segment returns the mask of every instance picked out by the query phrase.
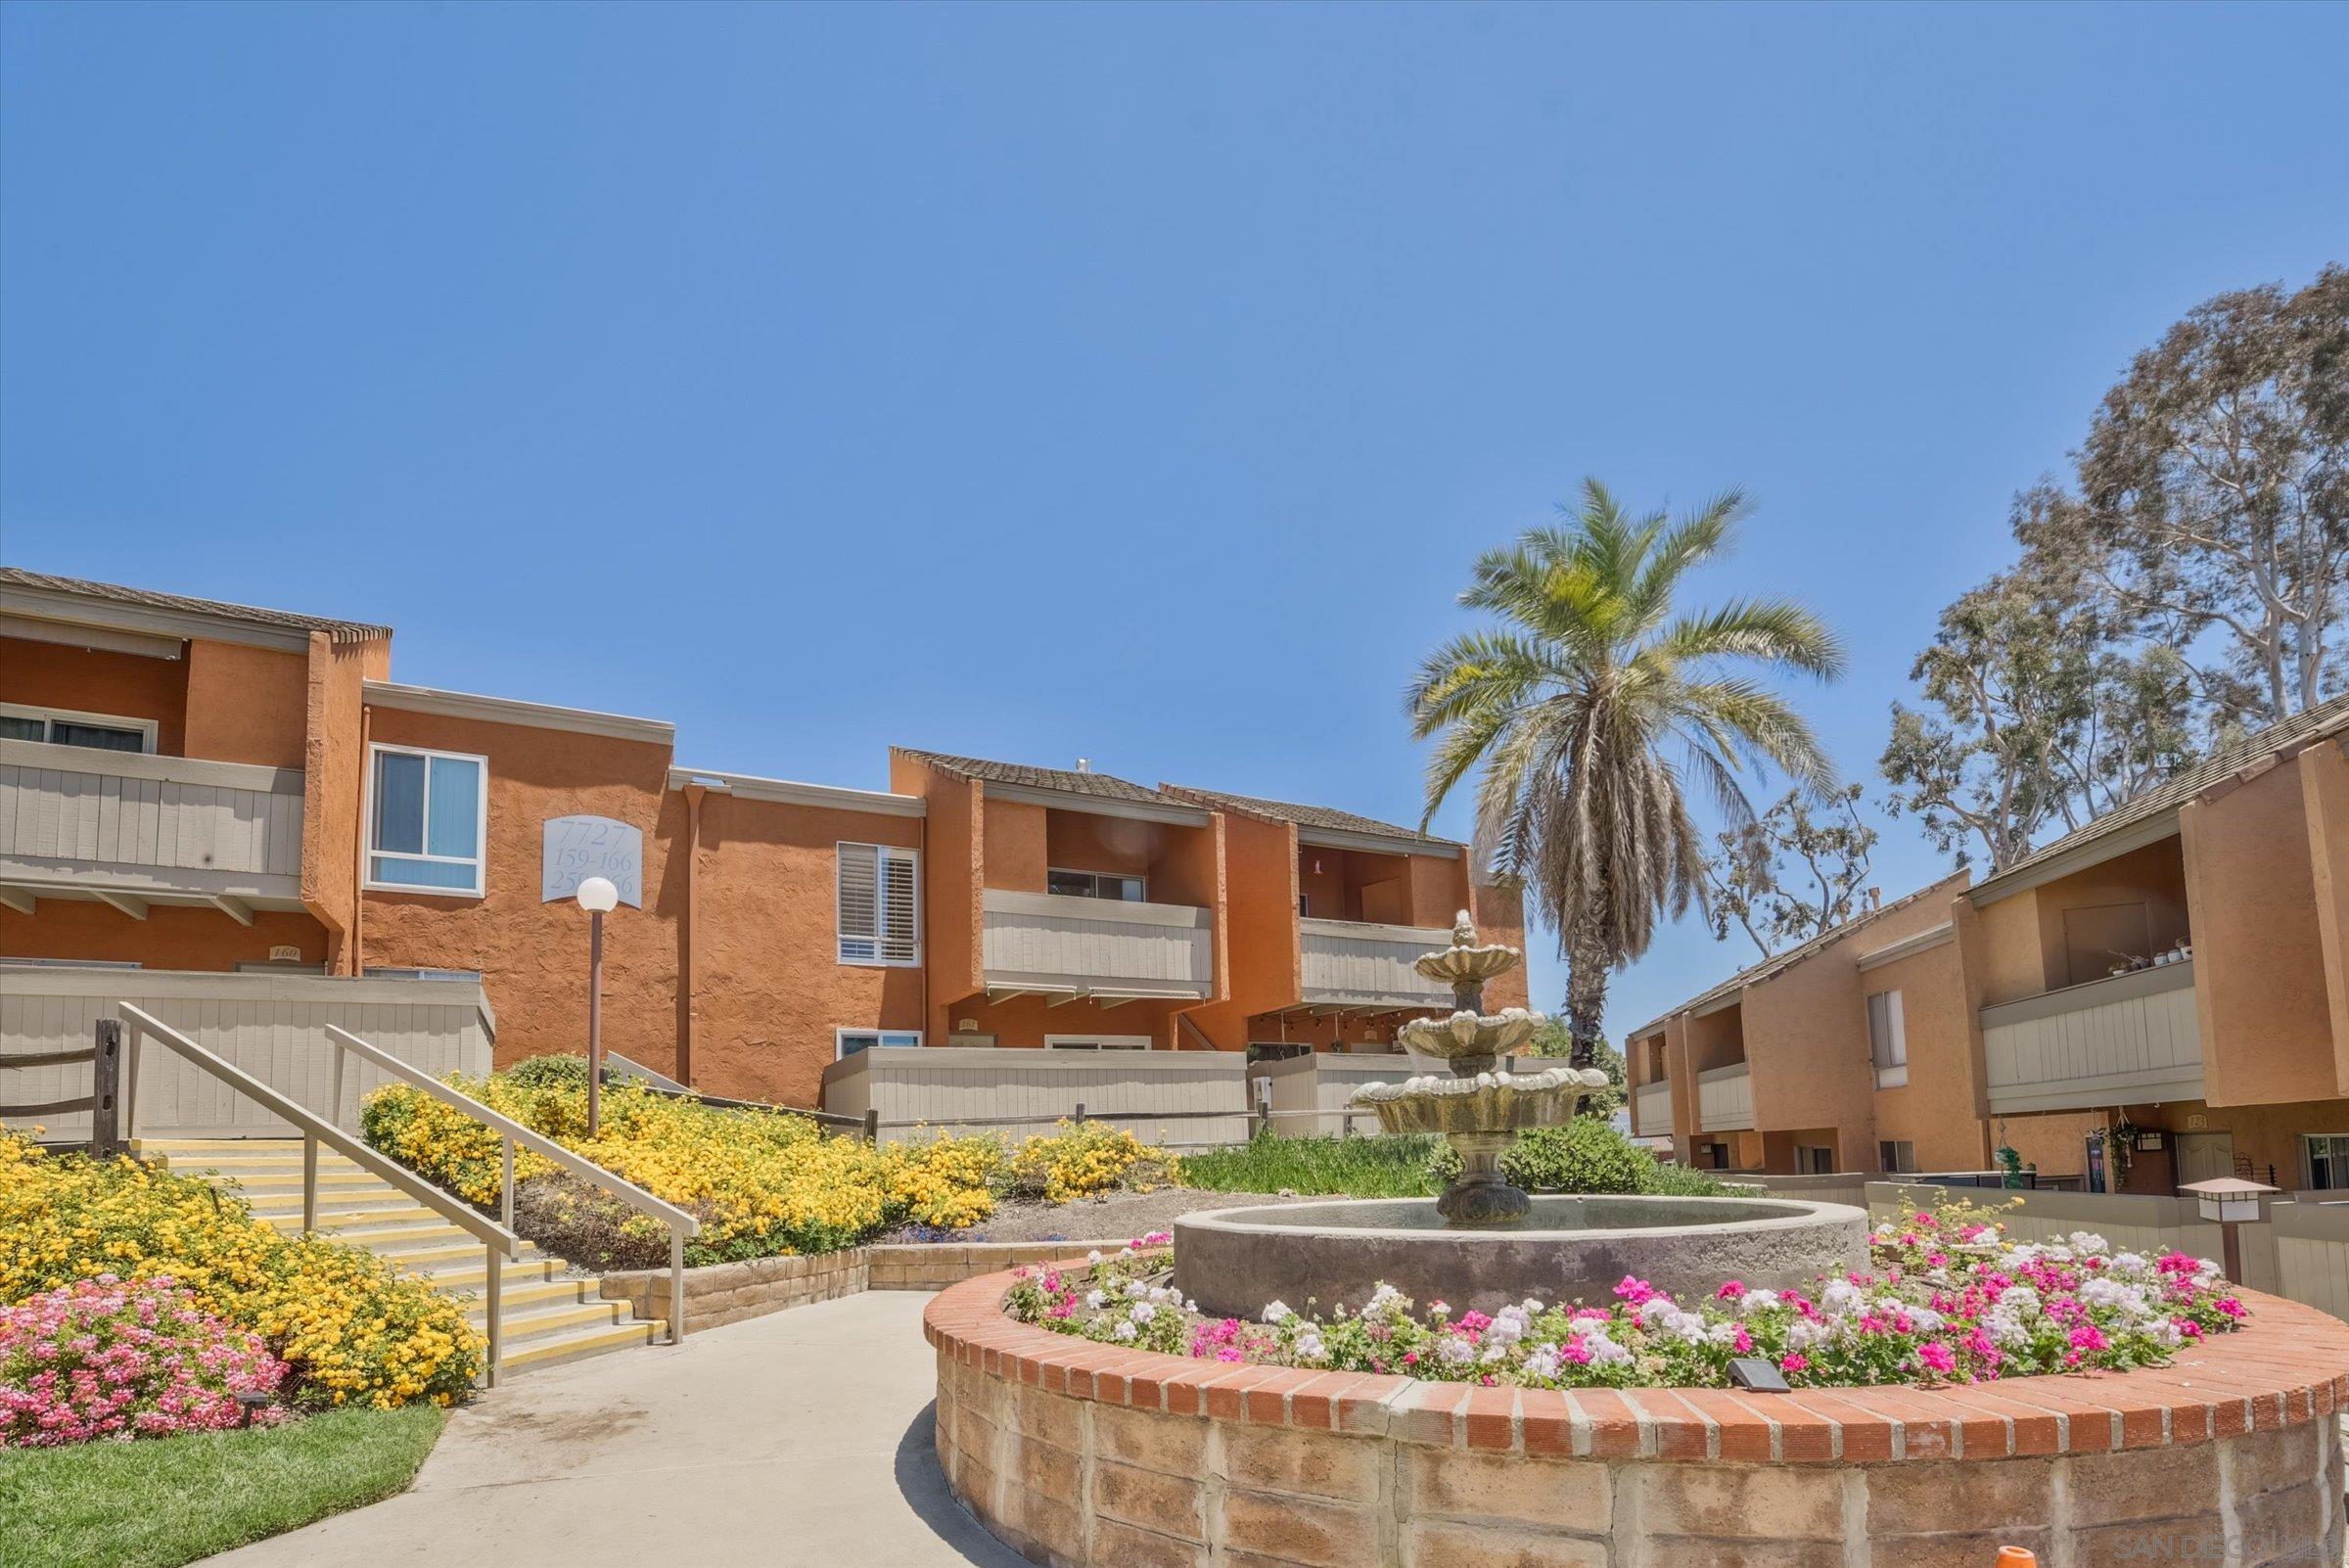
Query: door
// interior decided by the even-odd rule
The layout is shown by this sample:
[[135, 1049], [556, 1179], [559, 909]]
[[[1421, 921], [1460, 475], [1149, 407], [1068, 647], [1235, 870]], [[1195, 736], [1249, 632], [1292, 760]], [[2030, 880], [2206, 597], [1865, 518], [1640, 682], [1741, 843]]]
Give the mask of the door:
[[2234, 1152], [2231, 1132], [2200, 1132], [2175, 1135], [2177, 1175], [2177, 1184], [2181, 1186], [2212, 1178], [2231, 1176], [2234, 1174]]

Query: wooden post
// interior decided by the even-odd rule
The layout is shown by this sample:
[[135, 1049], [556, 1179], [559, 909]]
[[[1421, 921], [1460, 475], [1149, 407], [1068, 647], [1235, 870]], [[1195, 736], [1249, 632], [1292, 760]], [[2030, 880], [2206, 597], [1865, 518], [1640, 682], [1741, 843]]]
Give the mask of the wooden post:
[[1084, 1102], [1079, 1100], [1075, 1107], [1073, 1121], [1080, 1126], [1086, 1121], [1086, 1108]]
[[116, 1019], [98, 1019], [95, 1024], [92, 1088], [91, 1154], [105, 1160], [121, 1152], [118, 1121], [122, 1038], [122, 1024]]
[[868, 1108], [863, 1115], [862, 1130], [863, 1137], [869, 1144], [878, 1146], [879, 1119], [877, 1108]]

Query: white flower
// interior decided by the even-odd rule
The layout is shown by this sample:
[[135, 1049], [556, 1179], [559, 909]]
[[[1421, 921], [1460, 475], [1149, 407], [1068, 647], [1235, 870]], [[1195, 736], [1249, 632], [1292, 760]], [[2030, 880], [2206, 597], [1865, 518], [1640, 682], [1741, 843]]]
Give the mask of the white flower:
[[2095, 1255], [2108, 1252], [2108, 1242], [2100, 1235], [2085, 1231], [2075, 1230], [2068, 1238], [2073, 1250], [2082, 1255]]
[[1668, 1296], [1659, 1294], [1640, 1303], [1634, 1314], [1642, 1328], [1653, 1328], [1658, 1319], [1680, 1311], [1676, 1303]]
[[1529, 1297], [1520, 1304], [1519, 1310], [1529, 1317], [1537, 1316], [1545, 1311], [1544, 1304], [1538, 1299]]
[[1262, 1317], [1265, 1322], [1276, 1325], [1294, 1315], [1293, 1311], [1283, 1302], [1276, 1300], [1269, 1303], [1263, 1309]]
[[1726, 1348], [1733, 1345], [1739, 1332], [1739, 1326], [1733, 1322], [1726, 1321], [1713, 1325], [1704, 1331], [1704, 1337], [1707, 1342], [1717, 1347]]
[[1697, 1314], [1675, 1310], [1664, 1315], [1661, 1325], [1663, 1331], [1689, 1344], [1699, 1343], [1707, 1337], [1707, 1328], [1703, 1318]]
[[1545, 1345], [1538, 1347], [1529, 1354], [1524, 1364], [1527, 1372], [1535, 1377], [1544, 1379], [1553, 1378], [1557, 1375], [1560, 1363], [1560, 1353], [1556, 1347]]
[[1781, 1303], [1778, 1293], [1766, 1289], [1755, 1289], [1747, 1292], [1738, 1303], [1740, 1310], [1749, 1314], [1774, 1309]]
[[1098, 1309], [1105, 1305], [1108, 1298], [1105, 1291], [1098, 1289], [1089, 1290], [1084, 1299], [1088, 1308]]
[[1143, 1282], [1137, 1280], [1128, 1282], [1124, 1293], [1129, 1298], [1137, 1300], [1141, 1299], [1147, 1294], [1148, 1288]]
[[1439, 1353], [1443, 1360], [1451, 1365], [1466, 1365], [1475, 1359], [1476, 1350], [1466, 1339], [1455, 1336], [1448, 1336], [1441, 1342]]
[[1113, 1336], [1120, 1341], [1130, 1341], [1137, 1337], [1136, 1324], [1130, 1320], [1121, 1320], [1114, 1326]]
[[1592, 1364], [1606, 1365], [1632, 1360], [1632, 1353], [1599, 1330], [1592, 1330], [1584, 1335], [1584, 1345]]
[[1317, 1333], [1309, 1329], [1299, 1337], [1295, 1347], [1295, 1352], [1299, 1357], [1309, 1360], [1319, 1360], [1325, 1356], [1325, 1344]]
[[1153, 1320], [1157, 1314], [1157, 1309], [1153, 1304], [1146, 1302], [1137, 1302], [1130, 1309], [1130, 1318], [1135, 1323], [1147, 1323]]
[[1088, 1263], [1097, 1266], [1102, 1262], [1102, 1254], [1097, 1248], [1088, 1252]]
[[1837, 1314], [1848, 1313], [1860, 1307], [1865, 1302], [1865, 1293], [1850, 1281], [1841, 1279], [1828, 1282], [1821, 1293], [1821, 1304], [1830, 1311]]

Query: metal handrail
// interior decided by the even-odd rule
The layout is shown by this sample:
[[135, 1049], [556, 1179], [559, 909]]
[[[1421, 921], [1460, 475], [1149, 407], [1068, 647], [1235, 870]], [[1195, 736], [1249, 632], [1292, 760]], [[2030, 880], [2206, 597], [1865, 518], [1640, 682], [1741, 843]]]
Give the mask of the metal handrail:
[[317, 1231], [318, 1147], [323, 1143], [483, 1241], [485, 1251], [485, 1292], [487, 1360], [484, 1382], [494, 1388], [502, 1363], [500, 1317], [502, 1261], [517, 1256], [522, 1242], [510, 1226], [490, 1221], [420, 1176], [385, 1157], [327, 1119], [321, 1117], [128, 1002], [115, 1004], [127, 1026], [121, 1105], [121, 1134], [126, 1140], [135, 1130], [135, 1088], [141, 1040], [153, 1037], [184, 1060], [301, 1130], [303, 1140], [302, 1234]]
[[670, 1233], [671, 1306], [668, 1324], [668, 1343], [676, 1343], [685, 1333], [684, 1245], [687, 1238], [700, 1234], [701, 1222], [696, 1216], [658, 1197], [512, 1118], [456, 1089], [337, 1026], [327, 1025], [326, 1034], [339, 1048], [334, 1060], [333, 1092], [337, 1113], [342, 1106], [345, 1058], [350, 1052], [501, 1134], [501, 1218], [509, 1230], [513, 1222], [514, 1152], [519, 1145], [667, 1225]]

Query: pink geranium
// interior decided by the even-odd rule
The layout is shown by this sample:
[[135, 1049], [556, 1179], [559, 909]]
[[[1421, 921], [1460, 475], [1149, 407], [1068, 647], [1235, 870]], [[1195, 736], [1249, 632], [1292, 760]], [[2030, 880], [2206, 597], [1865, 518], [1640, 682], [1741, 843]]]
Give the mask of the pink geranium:
[[[238, 1426], [245, 1419], [239, 1394], [274, 1394], [288, 1370], [257, 1336], [200, 1311], [191, 1295], [166, 1276], [126, 1283], [108, 1273], [43, 1293], [0, 1311], [0, 1447], [59, 1447], [95, 1439], [125, 1439]], [[255, 1423], [270, 1424], [285, 1417], [282, 1408], [269, 1405], [253, 1413]]]

